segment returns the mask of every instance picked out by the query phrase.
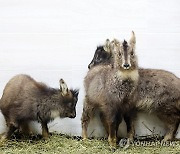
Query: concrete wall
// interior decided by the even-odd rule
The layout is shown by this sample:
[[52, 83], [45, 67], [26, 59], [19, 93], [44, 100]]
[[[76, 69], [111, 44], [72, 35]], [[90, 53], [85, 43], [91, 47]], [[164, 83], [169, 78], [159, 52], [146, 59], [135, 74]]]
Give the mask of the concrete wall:
[[[37, 80], [44, 82], [53, 87], [58, 87], [58, 79], [63, 78], [70, 87], [81, 88], [77, 108], [77, 117], [74, 119], [57, 119], [53, 122], [49, 124], [50, 130], [75, 135], [81, 135], [81, 124], [80, 120], [82, 112], [82, 107], [84, 94], [83, 85], [83, 79], [87, 71], [87, 66], [91, 60], [97, 45], [103, 43], [107, 37], [111, 39], [115, 37], [121, 40], [129, 38], [132, 30], [135, 31], [137, 39], [137, 52], [139, 59], [139, 63], [141, 67], [150, 68], [159, 68], [171, 71], [180, 77], [180, 0], [116, 0], [112, 1], [108, 0], [90, 0], [86, 1], [82, 0], [22, 0], [0, 0], [0, 80], [0, 95], [2, 95], [3, 88], [10, 78], [15, 75], [21, 73], [29, 74]], [[150, 115], [139, 113], [136, 125], [136, 133], [139, 135], [152, 134], [145, 126], [146, 125], [157, 133], [164, 134], [164, 128], [163, 123], [154, 115]], [[103, 135], [104, 131], [98, 119], [96, 117], [92, 122], [89, 130], [89, 134], [99, 136]], [[0, 114], [0, 133], [5, 130], [4, 118]], [[126, 136], [125, 125], [126, 124], [122, 123], [120, 133], [122, 136]], [[31, 125], [35, 131], [40, 132], [40, 126], [36, 123]], [[177, 136], [180, 137], [180, 132]]]

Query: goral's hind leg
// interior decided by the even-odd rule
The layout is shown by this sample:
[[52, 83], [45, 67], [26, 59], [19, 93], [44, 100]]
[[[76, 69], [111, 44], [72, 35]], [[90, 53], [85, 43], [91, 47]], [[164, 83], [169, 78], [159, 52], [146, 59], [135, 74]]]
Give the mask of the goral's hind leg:
[[178, 127], [180, 123], [180, 117], [176, 115], [170, 114], [172, 115], [161, 115], [157, 116], [163, 121], [164, 121], [165, 125], [167, 126], [167, 130], [164, 137], [163, 141], [169, 141], [173, 140], [177, 131]]
[[17, 124], [13, 123], [9, 123], [8, 125], [7, 132], [4, 133], [0, 140], [0, 142], [4, 142], [6, 139], [10, 139], [11, 136], [18, 127]]
[[103, 125], [106, 131], [107, 135], [109, 135], [109, 129], [108, 124], [106, 119], [105, 114], [104, 115], [101, 111], [100, 113], [100, 118]]
[[15, 119], [15, 115], [13, 116], [5, 116], [5, 119], [7, 127], [7, 131], [6, 132], [2, 134], [0, 141], [1, 143], [8, 139], [10, 139], [11, 135], [13, 134], [15, 130], [17, 130], [19, 125], [17, 121]]
[[133, 141], [135, 133], [134, 122], [134, 117], [133, 117], [130, 115], [126, 114], [125, 116], [124, 114], [124, 120], [126, 124], [127, 128], [127, 138], [131, 141]]
[[26, 121], [22, 122], [21, 122], [20, 126], [20, 130], [23, 134], [28, 135], [32, 134], [32, 131], [29, 126], [29, 122], [24, 122]]
[[116, 118], [116, 137], [118, 132], [118, 131], [120, 123], [122, 122], [122, 115], [119, 113], [117, 113]]
[[82, 128], [82, 137], [83, 139], [87, 139], [88, 137], [87, 131], [88, 125], [90, 121], [90, 120], [92, 117], [94, 113], [94, 109], [91, 105], [87, 100], [87, 98], [85, 98], [84, 103], [82, 116], [81, 120]]
[[177, 131], [179, 124], [179, 122], [175, 122], [173, 123], [168, 123], [167, 126], [168, 129], [164, 137], [163, 141], [169, 141], [173, 140]]

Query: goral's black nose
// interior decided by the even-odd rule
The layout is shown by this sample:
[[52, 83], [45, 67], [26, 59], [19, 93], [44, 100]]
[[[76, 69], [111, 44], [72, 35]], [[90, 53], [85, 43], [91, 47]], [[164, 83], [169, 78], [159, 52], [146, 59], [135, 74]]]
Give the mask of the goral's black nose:
[[69, 118], [75, 118], [76, 117], [76, 113], [71, 113], [73, 114], [69, 115]]
[[129, 68], [131, 66], [128, 64], [124, 64], [123, 67], [125, 68]]

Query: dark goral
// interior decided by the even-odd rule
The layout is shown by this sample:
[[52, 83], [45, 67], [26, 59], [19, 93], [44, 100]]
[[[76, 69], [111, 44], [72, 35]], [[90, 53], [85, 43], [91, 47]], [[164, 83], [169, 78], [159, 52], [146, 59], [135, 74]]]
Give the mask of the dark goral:
[[22, 129], [24, 132], [29, 133], [29, 129], [28, 124], [31, 121], [37, 121], [41, 123], [42, 127], [42, 134], [44, 138], [48, 137], [48, 130], [47, 123], [57, 117], [64, 118], [64, 117], [75, 118], [76, 116], [76, 105], [78, 98], [78, 90], [69, 90], [66, 84], [63, 79], [60, 79], [60, 89], [55, 89], [48, 86], [40, 82], [36, 81], [27, 75], [18, 75], [14, 77], [7, 83], [3, 92], [3, 95], [0, 101], [0, 108], [5, 118], [7, 126], [7, 132], [2, 136], [1, 140], [9, 138], [16, 129]]

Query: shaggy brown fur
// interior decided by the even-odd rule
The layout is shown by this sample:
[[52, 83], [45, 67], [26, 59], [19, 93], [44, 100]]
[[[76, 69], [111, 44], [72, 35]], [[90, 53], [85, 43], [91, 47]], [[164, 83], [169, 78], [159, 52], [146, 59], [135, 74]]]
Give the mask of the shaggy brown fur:
[[13, 132], [21, 127], [24, 130], [28, 131], [28, 122], [36, 120], [41, 123], [42, 127], [42, 134], [44, 138], [48, 137], [48, 130], [47, 123], [52, 120], [56, 117], [64, 118], [65, 117], [74, 118], [76, 115], [76, 105], [78, 98], [78, 90], [69, 90], [65, 82], [61, 78], [60, 83], [60, 89], [51, 88], [42, 83], [36, 81], [27, 75], [17, 75], [10, 80], [5, 87], [4, 92], [3, 90], [3, 95], [0, 101], [0, 108], [5, 118], [8, 129], [2, 138], [2, 140], [10, 137]]
[[[167, 130], [164, 139], [164, 141], [171, 140], [174, 138], [180, 122], [180, 79], [173, 74], [167, 71], [162, 70], [150, 69], [144, 69], [140, 68], [139, 70], [139, 74], [138, 95], [138, 100], [136, 104], [136, 109], [140, 111], [156, 114], [166, 125]], [[103, 49], [105, 48], [101, 48], [102, 50], [97, 52], [96, 50], [94, 57], [98, 58], [93, 58], [93, 59], [89, 65], [90, 70], [91, 69], [95, 69], [99, 65], [104, 65], [102, 66], [107, 67], [109, 66], [105, 66], [104, 61], [106, 61], [106, 65], [111, 64], [112, 64], [112, 60], [113, 54], [108, 51]], [[130, 132], [134, 132], [133, 129], [134, 129], [133, 124], [134, 119], [135, 115], [129, 117], [129, 115], [124, 116], [127, 127], [127, 131]], [[132, 138], [133, 135], [134, 137], [134, 133], [130, 133]], [[110, 57], [106, 60], [105, 57]], [[103, 57], [100, 55], [104, 55]]]
[[167, 127], [167, 131], [164, 137], [164, 141], [172, 140], [174, 137], [178, 128], [180, 121], [180, 79], [173, 74], [169, 72], [163, 70], [145, 69], [140, 69], [139, 72], [140, 76], [140, 80], [138, 88], [138, 100], [136, 104], [136, 108], [139, 110], [144, 111], [150, 113], [154, 113], [165, 123]]
[[[135, 43], [133, 42], [135, 38], [133, 34], [133, 38], [128, 45], [128, 50], [124, 50], [122, 44], [116, 41], [113, 42], [114, 46], [113, 47], [115, 60], [113, 70], [111, 66], [101, 66], [93, 67], [87, 74], [84, 80], [84, 83], [86, 95], [83, 108], [82, 121], [82, 135], [84, 139], [87, 138], [87, 128], [90, 121], [94, 113], [94, 110], [97, 109], [100, 111], [102, 121], [108, 134], [109, 134], [108, 139], [110, 146], [116, 146], [116, 137], [117, 131], [119, 124], [122, 120], [122, 115], [132, 109], [136, 98], [136, 89], [138, 81], [137, 63], [135, 54], [130, 56], [131, 51], [135, 48]], [[128, 68], [123, 64], [129, 64]], [[122, 59], [126, 59], [125, 61]]]

